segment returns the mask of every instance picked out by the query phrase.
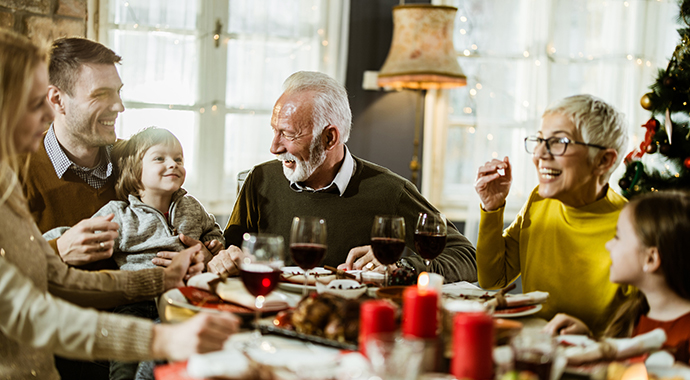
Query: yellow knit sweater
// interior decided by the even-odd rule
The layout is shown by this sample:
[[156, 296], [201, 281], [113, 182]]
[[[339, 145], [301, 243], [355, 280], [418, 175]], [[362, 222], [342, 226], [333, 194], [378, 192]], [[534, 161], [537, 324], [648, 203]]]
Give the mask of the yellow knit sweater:
[[477, 248], [478, 277], [480, 286], [489, 289], [504, 287], [521, 275], [524, 293], [537, 290], [549, 292], [550, 298], [538, 316], [549, 320], [557, 313], [567, 313], [580, 319], [588, 325], [595, 335], [602, 333], [610, 318], [617, 308], [633, 291], [630, 287], [614, 284], [609, 281], [610, 256], [604, 244], [614, 236], [618, 215], [627, 201], [609, 188], [605, 197], [589, 205], [579, 208], [569, 207], [557, 200], [541, 198], [537, 186], [511, 226], [502, 232], [504, 209], [488, 212], [482, 211]]

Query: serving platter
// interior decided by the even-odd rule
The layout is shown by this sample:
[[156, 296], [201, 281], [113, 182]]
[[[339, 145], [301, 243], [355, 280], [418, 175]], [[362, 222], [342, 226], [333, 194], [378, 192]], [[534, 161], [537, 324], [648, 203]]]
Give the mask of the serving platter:
[[278, 327], [272, 324], [259, 322], [258, 327], [263, 333], [267, 333], [274, 334], [297, 339], [326, 346], [347, 350], [356, 351], [358, 350], [358, 344], [351, 342], [341, 342], [314, 335], [303, 334], [291, 329]]

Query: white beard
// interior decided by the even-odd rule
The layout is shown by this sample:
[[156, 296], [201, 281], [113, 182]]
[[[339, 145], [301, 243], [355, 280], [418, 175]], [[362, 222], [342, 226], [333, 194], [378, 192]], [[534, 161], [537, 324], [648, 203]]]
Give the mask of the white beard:
[[277, 155], [277, 159], [283, 162], [288, 161], [295, 161], [295, 168], [291, 169], [283, 165], [283, 171], [286, 178], [292, 182], [304, 182], [323, 164], [326, 158], [326, 152], [320, 144], [320, 140], [317, 140], [310, 148], [310, 157], [308, 161], [299, 160], [294, 155], [287, 153]]

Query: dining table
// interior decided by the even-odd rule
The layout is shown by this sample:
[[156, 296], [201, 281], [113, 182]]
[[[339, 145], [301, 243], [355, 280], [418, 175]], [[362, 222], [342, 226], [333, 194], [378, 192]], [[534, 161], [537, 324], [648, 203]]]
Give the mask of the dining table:
[[[253, 347], [252, 342], [258, 338], [249, 328], [234, 335], [226, 342], [224, 350], [202, 355], [195, 355], [186, 361], [173, 362], [157, 366], [154, 371], [155, 380], [196, 380], [235, 379], [364, 379], [377, 378], [368, 359], [358, 351], [356, 346], [325, 345], [318, 339], [304, 339], [286, 334], [264, 333], [263, 340], [269, 343], [269, 348]], [[606, 380], [610, 362], [601, 362], [578, 366], [566, 366], [567, 359], [562, 356], [555, 358], [552, 380]], [[174, 323], [186, 320], [203, 309], [189, 304], [175, 292], [175, 297], [165, 293], [159, 300], [159, 313], [163, 323]], [[493, 355], [497, 379], [513, 379], [503, 375], [512, 369], [512, 349], [506, 339], [494, 348]], [[511, 323], [519, 325], [518, 334], [532, 334], [542, 330], [547, 321], [535, 316], [531, 311], [522, 315], [508, 315]], [[486, 292], [475, 284], [464, 281], [442, 285], [443, 302], [455, 299], [461, 294]], [[302, 298], [302, 293], [288, 286], [274, 290], [271, 294], [273, 298], [285, 301], [287, 308], [295, 308]], [[439, 379], [455, 379], [447, 372], [450, 359], [446, 358], [446, 367], [437, 372], [421, 373], [418, 379], [430, 380]], [[681, 374], [672, 378], [690, 379], [690, 367], [674, 363], [674, 370], [661, 370], [661, 374]], [[276, 313], [267, 313], [260, 321], [266, 331], [271, 330]], [[376, 298], [378, 289], [369, 289], [365, 297]], [[235, 373], [236, 377], [212, 377], [221, 373]], [[634, 360], [644, 361], [644, 357], [625, 361], [625, 365], [634, 364]], [[250, 321], [252, 312], [245, 314], [245, 320]], [[192, 374], [208, 374], [208, 376], [192, 376]]]

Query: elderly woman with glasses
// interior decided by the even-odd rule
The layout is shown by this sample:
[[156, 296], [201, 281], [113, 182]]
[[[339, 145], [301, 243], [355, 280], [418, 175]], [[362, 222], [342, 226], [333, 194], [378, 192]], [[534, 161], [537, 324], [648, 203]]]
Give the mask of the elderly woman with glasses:
[[578, 95], [566, 98], [545, 110], [541, 128], [535, 136], [525, 138], [525, 149], [530, 153], [537, 172], [539, 183], [511, 225], [503, 231], [505, 202], [512, 182], [511, 166], [507, 156], [502, 160], [494, 159], [479, 168], [475, 188], [481, 199], [481, 217], [477, 247], [478, 278], [480, 286], [489, 289], [505, 287], [522, 275], [523, 292], [539, 290], [549, 292], [549, 299], [537, 316], [550, 320], [558, 313], [567, 313], [584, 321], [597, 335], [607, 326], [608, 319], [633, 290], [609, 281], [610, 258], [604, 244], [615, 235], [618, 215], [627, 201], [609, 187], [608, 182], [612, 172], [621, 161], [628, 141], [623, 115], [602, 100], [588, 95]]

